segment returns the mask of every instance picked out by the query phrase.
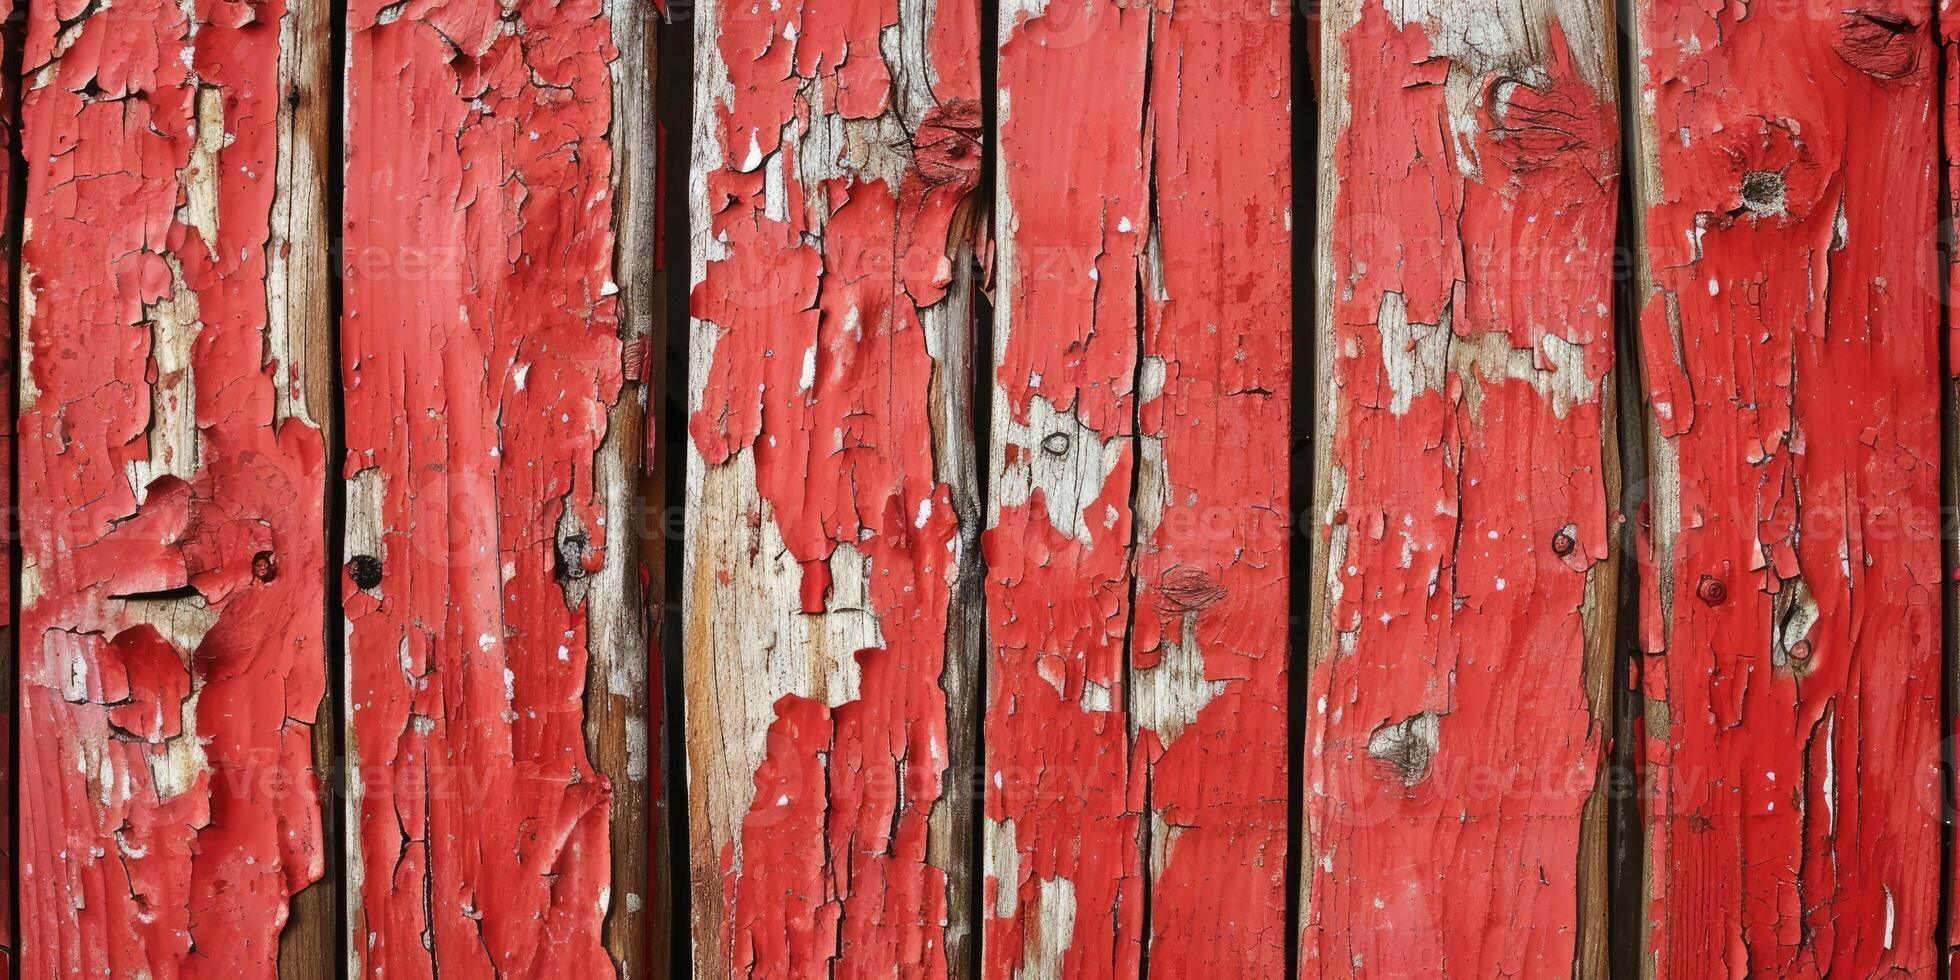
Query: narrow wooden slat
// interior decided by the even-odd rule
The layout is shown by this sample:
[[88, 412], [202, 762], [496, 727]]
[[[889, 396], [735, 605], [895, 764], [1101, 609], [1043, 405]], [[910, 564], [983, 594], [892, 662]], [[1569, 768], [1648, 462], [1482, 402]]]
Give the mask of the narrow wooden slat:
[[1305, 976], [1603, 976], [1603, 811], [1594, 801], [1606, 728], [1616, 560], [1609, 508], [1617, 477], [1612, 429], [1612, 267], [1619, 159], [1611, 4], [1342, 0], [1324, 8], [1317, 509], [1305, 784], [1307, 821], [1301, 962]]
[[465, 0], [438, 4], [356, 3], [349, 10], [341, 366], [347, 424], [345, 565], [341, 580], [347, 619], [346, 747], [350, 756], [348, 972], [371, 977], [652, 975], [638, 930], [645, 899], [646, 780], [646, 630], [632, 500], [638, 486], [651, 241], [620, 241], [619, 232], [646, 236], [651, 149], [643, 44], [649, 14], [594, 0], [506, 4]]
[[[19, 175], [18, 154], [20, 74], [26, 7], [15, 0], [0, 0], [0, 237], [0, 352], [0, 513], [5, 513], [6, 540], [11, 548], [15, 533], [13, 478], [15, 451], [14, 393], [16, 389], [15, 272], [18, 255], [17, 233], [21, 204], [14, 189]], [[15, 953], [14, 915], [18, 865], [14, 853], [14, 827], [17, 780], [13, 764], [16, 716], [13, 601], [17, 590], [10, 557], [8, 573], [0, 577], [0, 788], [0, 866], [9, 870], [0, 886], [0, 974], [12, 976]]]
[[624, 376], [596, 462], [595, 487], [618, 549], [593, 579], [586, 696], [588, 752], [611, 782], [611, 876], [604, 938], [621, 980], [652, 980], [667, 976], [666, 950], [672, 926], [665, 877], [656, 878], [665, 823], [656, 753], [660, 750], [656, 711], [661, 689], [654, 673], [666, 542], [660, 479], [652, 440], [653, 407], [663, 399], [656, 370], [657, 354], [666, 344], [666, 293], [661, 267], [658, 167], [664, 153], [655, 108], [657, 9], [646, 0], [604, 0], [616, 56], [610, 60], [611, 119], [606, 131], [613, 156], [612, 200], [585, 222], [599, 225], [610, 215], [617, 235], [611, 281], [616, 284]]
[[[1942, 409], [1942, 489], [1941, 532], [1945, 602], [1942, 641], [1946, 722], [1950, 726], [1956, 721], [1951, 712], [1960, 705], [1960, 660], [1954, 656], [1960, 642], [1960, 523], [1953, 508], [1960, 507], [1960, 408], [1960, 308], [1960, 186], [1960, 0], [1938, 0], [1937, 17], [1943, 74], [1939, 86], [1945, 200], [1940, 225], [1946, 279], [1941, 312], [1945, 330], [1944, 395]], [[1938, 951], [1939, 961], [1949, 976], [1960, 966], [1960, 903], [1951, 899], [1960, 892], [1960, 864], [1954, 863], [1950, 837], [1945, 854], [1947, 862], [1940, 885], [1946, 896], [1945, 947]], [[1941, 763], [1948, 765], [1941, 814], [1950, 825], [1960, 793], [1960, 774], [1953, 771], [1955, 732], [1951, 727], [1942, 732], [1946, 749]]]
[[1749, 970], [1761, 976], [1933, 975], [1940, 894], [1941, 580], [1937, 245], [1937, 72], [1926, 1], [1854, 9], [1794, 4], [1770, 13], [1644, 2], [1636, 5], [1643, 112], [1634, 159], [1641, 235], [1640, 324], [1649, 423], [1651, 553], [1642, 595], [1648, 769], [1646, 972], [1662, 978]]
[[1057, 3], [1001, 5], [997, 283], [991, 526], [986, 537], [990, 653], [986, 715], [985, 969], [987, 977], [1274, 976], [1283, 972], [1285, 940], [1288, 455], [1290, 440], [1290, 12], [1285, 5]]
[[695, 156], [691, 173], [693, 314], [684, 634], [694, 960], [698, 976], [964, 976], [970, 914], [962, 833], [970, 812], [947, 780], [970, 770], [970, 742], [955, 741], [974, 675], [974, 632], [953, 606], [973, 567], [977, 513], [969, 415], [972, 302], [965, 209], [980, 174], [977, 5], [968, 0], [793, 0], [763, 5], [715, 1], [697, 4]]
[[[31, 976], [273, 976], [279, 961], [291, 896], [324, 874], [314, 759], [315, 718], [325, 693], [325, 458], [325, 291], [294, 288], [294, 276], [318, 276], [327, 247], [315, 181], [324, 37], [297, 28], [319, 19], [313, 0], [267, 4], [33, 6], [29, 14], [23, 142], [29, 191], [21, 264], [20, 515], [23, 554], [20, 731], [22, 973]], [[321, 932], [320, 907], [305, 904], [296, 932]]]

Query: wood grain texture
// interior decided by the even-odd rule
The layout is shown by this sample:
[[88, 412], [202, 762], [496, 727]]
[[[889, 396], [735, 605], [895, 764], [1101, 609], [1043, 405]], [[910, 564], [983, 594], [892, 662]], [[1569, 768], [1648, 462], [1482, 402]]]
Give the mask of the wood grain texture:
[[1940, 887], [1940, 470], [1937, 254], [1937, 77], [1926, 2], [1853, 9], [1789, 6], [1764, 17], [1645, 2], [1636, 6], [1645, 117], [1635, 158], [1641, 231], [1641, 331], [1649, 420], [1651, 554], [1643, 599], [1649, 800], [1647, 972], [1658, 977], [1710, 976], [1745, 969], [1772, 976], [1933, 975]]
[[1610, 385], [1613, 356], [1611, 267], [1620, 174], [1611, 6], [1595, 2], [1495, 3], [1344, 0], [1323, 9], [1319, 428], [1305, 784], [1308, 841], [1301, 960], [1305, 977], [1603, 976], [1603, 811], [1594, 801], [1605, 731], [1616, 572], [1609, 502], [1616, 492]]
[[991, 525], [987, 535], [989, 653], [986, 715], [985, 970], [986, 977], [1273, 976], [1283, 972], [1286, 842], [1285, 712], [1290, 354], [1290, 33], [1285, 5], [1056, 3], [1001, 5], [998, 228]]
[[325, 690], [324, 390], [325, 293], [292, 289], [294, 269], [321, 270], [327, 241], [310, 170], [321, 150], [308, 99], [318, 94], [321, 37], [287, 30], [316, 16], [311, 3], [42, 6], [30, 9], [22, 120], [29, 195], [21, 257], [20, 518], [22, 545], [20, 968], [24, 976], [273, 976], [292, 895], [324, 874], [313, 733]]
[[651, 980], [666, 976], [671, 921], [661, 845], [666, 825], [659, 751], [658, 611], [662, 600], [667, 528], [662, 521], [664, 498], [655, 463], [663, 458], [653, 443], [655, 409], [664, 399], [656, 352], [665, 350], [667, 317], [659, 216], [659, 163], [666, 152], [655, 111], [657, 9], [645, 0], [605, 0], [615, 54], [610, 63], [612, 115], [606, 133], [613, 157], [611, 208], [597, 213], [611, 219], [616, 235], [611, 283], [615, 285], [624, 374], [596, 463], [594, 486], [617, 544], [617, 556], [591, 577], [586, 736], [589, 755], [611, 783], [611, 873], [605, 941], [621, 980]]
[[965, 801], [950, 791], [948, 776], [971, 770], [954, 739], [974, 673], [974, 633], [952, 607], [971, 571], [978, 520], [969, 422], [972, 297], [965, 212], [980, 171], [977, 5], [959, 0], [789, 0], [780, 4], [700, 3], [696, 13], [691, 350], [684, 651], [695, 968], [699, 976], [952, 976], [966, 967]]
[[593, 0], [555, 2], [359, 2], [349, 8], [341, 367], [347, 424], [345, 567], [340, 576], [347, 619], [346, 749], [356, 762], [348, 808], [349, 974], [368, 977], [653, 975], [636, 930], [645, 889], [646, 712], [648, 647], [633, 497], [639, 482], [640, 426], [650, 242], [620, 242], [619, 231], [646, 234], [651, 144], [642, 73], [648, 14]]

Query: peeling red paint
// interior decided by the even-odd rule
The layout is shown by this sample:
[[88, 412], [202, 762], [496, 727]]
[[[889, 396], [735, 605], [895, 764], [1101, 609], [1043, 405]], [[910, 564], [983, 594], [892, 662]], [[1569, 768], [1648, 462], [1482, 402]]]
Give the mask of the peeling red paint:
[[[942, 977], [960, 968], [963, 925], [942, 837], [949, 753], [948, 676], [971, 669], [952, 650], [949, 621], [953, 590], [969, 557], [960, 533], [970, 511], [957, 443], [966, 438], [959, 368], [971, 343], [964, 303], [948, 300], [959, 259], [956, 217], [979, 180], [976, 7], [948, 1], [902, 18], [898, 4], [808, 0], [766, 6], [712, 5], [698, 11], [711, 55], [696, 138], [711, 142], [715, 167], [697, 174], [697, 250], [707, 238], [692, 297], [697, 349], [707, 351], [689, 422], [698, 471], [690, 480], [690, 507], [712, 499], [707, 541], [735, 533], [750, 542], [746, 555], [691, 541], [688, 670], [697, 677], [733, 670], [717, 687], [690, 678], [696, 969], [704, 975]], [[927, 61], [887, 63], [881, 37], [919, 37], [899, 47]], [[795, 566], [786, 579], [767, 571], [779, 548]], [[836, 648], [808, 636], [839, 630], [855, 641]], [[785, 636], [772, 624], [800, 613], [803, 627]]]
[[21, 683], [21, 969], [32, 976], [273, 976], [290, 896], [324, 873], [311, 729], [325, 688], [321, 574], [254, 575], [255, 566], [322, 568], [325, 473], [321, 433], [303, 417], [288, 417], [280, 390], [302, 365], [282, 362], [267, 273], [284, 247], [274, 232], [282, 99], [279, 1], [245, 8], [211, 0], [187, 9], [166, 3], [33, 7], [29, 16], [23, 140], [28, 169], [20, 477], [24, 564]]
[[611, 24], [599, 0], [504, 5], [486, 0], [369, 1], [350, 8], [342, 352], [347, 428], [347, 614], [349, 749], [358, 759], [350, 853], [350, 959], [357, 974], [375, 977], [609, 975], [615, 968], [602, 942], [610, 895], [608, 819], [613, 785], [587, 755], [588, 640], [599, 616], [592, 581], [607, 561], [635, 561], [627, 515], [607, 514], [594, 475], [625, 370], [613, 281]]
[[1609, 556], [1603, 387], [1612, 364], [1611, 262], [1617, 207], [1618, 144], [1603, 7], [1594, 22], [1564, 26], [1533, 6], [1514, 24], [1494, 5], [1436, 6], [1399, 23], [1375, 0], [1329, 14], [1329, 60], [1342, 78], [1327, 89], [1333, 174], [1321, 371], [1320, 571], [1307, 722], [1307, 897], [1301, 957], [1304, 976], [1572, 975], [1583, 928], [1581, 835], [1600, 760], [1602, 707], [1589, 703], [1589, 591], [1612, 586], [1592, 569]]
[[1127, 977], [1141, 974], [1271, 976], [1283, 971], [1286, 851], [1285, 706], [1290, 350], [1290, 74], [1287, 10], [1180, 5], [1165, 9], [1096, 4], [1005, 12], [1001, 53], [1001, 246], [995, 519], [986, 539], [990, 633], [987, 782], [986, 976]]
[[[5, 229], [5, 248], [0, 251], [0, 323], [0, 514], [6, 514], [5, 539], [10, 545], [15, 534], [13, 484], [15, 448], [16, 337], [14, 333], [15, 291], [14, 271], [18, 255], [13, 229], [20, 204], [13, 191], [17, 173], [19, 81], [16, 56], [23, 48], [24, 9], [11, 0], [0, 0], [0, 169], [0, 229]], [[14, 851], [15, 774], [13, 768], [17, 664], [13, 659], [13, 606], [16, 584], [11, 570], [0, 578], [0, 652], [0, 737], [0, 786], [8, 790], [0, 796], [0, 867], [17, 870]], [[14, 912], [17, 874], [10, 873], [0, 884], [0, 973], [11, 976], [15, 957]]]
[[1936, 87], [1929, 4], [1904, 2], [1857, 9], [1790, 7], [1766, 18], [1689, 6], [1642, 4], [1639, 13], [1653, 168], [1642, 185], [1647, 283], [1641, 322], [1652, 433], [1655, 602], [1645, 611], [1647, 758], [1654, 784], [1648, 809], [1648, 957], [1656, 975], [1933, 976], [1940, 886], [1940, 466], [1937, 255], [1927, 210], [1937, 208]]

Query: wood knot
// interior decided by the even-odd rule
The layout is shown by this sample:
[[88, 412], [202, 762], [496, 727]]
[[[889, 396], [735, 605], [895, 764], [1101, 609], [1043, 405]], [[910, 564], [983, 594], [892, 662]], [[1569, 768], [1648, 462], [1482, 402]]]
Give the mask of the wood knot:
[[1407, 787], [1412, 787], [1427, 777], [1440, 740], [1440, 720], [1436, 712], [1424, 712], [1398, 722], [1385, 724], [1375, 729], [1369, 739], [1368, 752]]
[[1846, 10], [1833, 38], [1833, 48], [1845, 62], [1860, 71], [1880, 79], [1896, 79], [1912, 73], [1918, 66], [1920, 55], [1919, 25], [1900, 13], [1886, 10]]
[[260, 551], [254, 555], [252, 562], [252, 573], [255, 580], [262, 582], [271, 582], [277, 578], [278, 570], [277, 561], [272, 551]]
[[353, 583], [362, 590], [373, 589], [381, 583], [383, 576], [382, 562], [376, 557], [369, 555], [357, 555], [348, 561], [346, 569]]
[[1072, 442], [1071, 438], [1067, 433], [1056, 432], [1048, 435], [1041, 440], [1041, 449], [1052, 456], [1064, 456], [1068, 451]]
[[1743, 176], [1739, 189], [1740, 207], [1729, 212], [1731, 217], [1738, 217], [1745, 213], [1761, 217], [1787, 215], [1787, 189], [1783, 173], [1775, 171], [1750, 171]]
[[557, 541], [557, 573], [560, 581], [573, 581], [585, 578], [589, 574], [588, 559], [590, 545], [588, 537], [584, 533], [568, 534]]
[[980, 104], [973, 99], [955, 99], [931, 109], [926, 113], [913, 137], [914, 160], [919, 173], [929, 183], [935, 185], [954, 183], [969, 187], [977, 185], [981, 166], [983, 126]]
[[1179, 614], [1201, 610], [1225, 599], [1230, 592], [1202, 569], [1186, 566], [1179, 566], [1166, 571], [1158, 583], [1159, 608], [1166, 613]]
[[1726, 585], [1719, 579], [1713, 576], [1705, 575], [1699, 580], [1696, 590], [1696, 594], [1706, 605], [1713, 606], [1719, 605], [1726, 601], [1727, 595]]
[[1486, 89], [1490, 105], [1488, 127], [1492, 150], [1505, 169], [1517, 174], [1528, 174], [1557, 166], [1575, 167], [1582, 170], [1597, 166], [1600, 158], [1614, 149], [1618, 138], [1611, 116], [1588, 85], [1569, 75], [1554, 76], [1542, 68], [1534, 67], [1520, 74], [1494, 76]]

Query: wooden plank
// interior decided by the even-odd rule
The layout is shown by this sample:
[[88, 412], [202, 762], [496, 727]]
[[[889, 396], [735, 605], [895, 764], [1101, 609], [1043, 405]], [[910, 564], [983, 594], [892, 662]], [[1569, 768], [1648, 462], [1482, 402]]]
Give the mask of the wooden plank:
[[1651, 563], [1643, 598], [1647, 762], [1654, 784], [1647, 807], [1647, 971], [1654, 976], [1703, 975], [1715, 969], [1781, 976], [1932, 974], [1940, 897], [1941, 585], [1937, 248], [1937, 78], [1928, 2], [1853, 9], [1792, 6], [1767, 17], [1672, 4], [1638, 4], [1643, 119], [1635, 162], [1641, 230], [1641, 332], [1651, 439]]
[[1383, 2], [1344, 0], [1324, 8], [1318, 454], [1306, 789], [1308, 831], [1301, 966], [1305, 976], [1604, 976], [1602, 809], [1594, 800], [1605, 736], [1616, 574], [1610, 502], [1617, 491], [1612, 407], [1612, 267], [1619, 171], [1612, 8], [1608, 3]]
[[[15, 467], [15, 404], [11, 393], [16, 390], [15, 271], [18, 259], [17, 220], [21, 214], [21, 202], [15, 190], [19, 168], [19, 99], [26, 7], [14, 0], [0, 0], [0, 244], [0, 342], [0, 511], [5, 513], [8, 546], [17, 538], [13, 476]], [[0, 885], [0, 973], [12, 977], [17, 940], [14, 925], [16, 878], [14, 812], [18, 794], [14, 768], [16, 663], [14, 657], [13, 603], [16, 592], [15, 572], [10, 557], [8, 573], [0, 577], [0, 786], [7, 789], [0, 797], [0, 866], [10, 870]]]
[[953, 607], [974, 569], [977, 511], [969, 416], [972, 304], [966, 205], [980, 173], [976, 3], [798, 0], [762, 5], [709, 1], [697, 5], [695, 156], [690, 175], [692, 312], [684, 643], [695, 969], [699, 976], [965, 975], [967, 963], [967, 806], [946, 777], [970, 771], [970, 732], [949, 720], [969, 716], [976, 633]]
[[322, 37], [289, 29], [317, 18], [313, 2], [191, 6], [139, 3], [34, 7], [29, 14], [23, 118], [29, 192], [21, 259], [20, 516], [22, 539], [20, 970], [30, 976], [272, 976], [292, 895], [323, 875], [324, 847], [313, 763], [315, 720], [325, 692], [324, 424], [330, 420], [324, 291], [294, 288], [294, 277], [321, 268], [327, 244], [314, 179]]
[[1286, 647], [1290, 353], [1290, 12], [1286, 5], [1013, 3], [1001, 5], [997, 294], [991, 524], [987, 539], [990, 652], [986, 714], [985, 968], [987, 977], [1274, 976], [1284, 971], [1286, 853]]
[[[1956, 640], [1960, 640], [1960, 517], [1960, 444], [1953, 441], [1960, 428], [1960, 266], [1960, 145], [1960, 5], [1960, 0], [1939, 0], [1936, 10], [1943, 75], [1940, 81], [1942, 154], [1945, 182], [1938, 234], [1946, 275], [1941, 314], [1945, 330], [1944, 388], [1942, 410], [1942, 487], [1941, 532], [1945, 601], [1943, 618], [1944, 708], [1949, 726], [1956, 722], [1952, 713], [1960, 704], [1960, 659], [1955, 658]], [[1940, 965], [1950, 977], [1960, 962], [1960, 905], [1950, 898], [1960, 891], [1960, 865], [1953, 861], [1949, 849], [1940, 886], [1946, 896], [1945, 945], [1938, 953]], [[1946, 767], [1942, 803], [1944, 821], [1950, 826], [1960, 801], [1960, 772], [1954, 772], [1954, 730], [1946, 729], [1942, 762]]]
[[[624, 374], [596, 463], [595, 486], [615, 534], [624, 536], [617, 561], [607, 561], [593, 579], [586, 704], [588, 753], [612, 785], [610, 904], [604, 938], [621, 980], [650, 980], [666, 976], [671, 914], [662, 848], [665, 820], [659, 753], [658, 611], [662, 603], [666, 545], [661, 470], [652, 440], [655, 410], [662, 400], [657, 354], [666, 344], [667, 299], [662, 268], [659, 167], [665, 150], [655, 109], [658, 10], [645, 0], [605, 0], [615, 54], [610, 63], [612, 114], [606, 131], [613, 156], [611, 215], [616, 235], [611, 282], [616, 284]], [[583, 225], [601, 225], [607, 212], [602, 208]]]
[[349, 974], [362, 976], [654, 974], [644, 947], [646, 793], [647, 635], [632, 500], [638, 486], [651, 241], [620, 240], [619, 234], [647, 235], [652, 141], [643, 70], [649, 13], [599, 0], [507, 5], [485, 0], [420, 4], [358, 2], [349, 9], [342, 368], [347, 423], [345, 567], [341, 579], [347, 618], [347, 751], [359, 762], [348, 800]]

